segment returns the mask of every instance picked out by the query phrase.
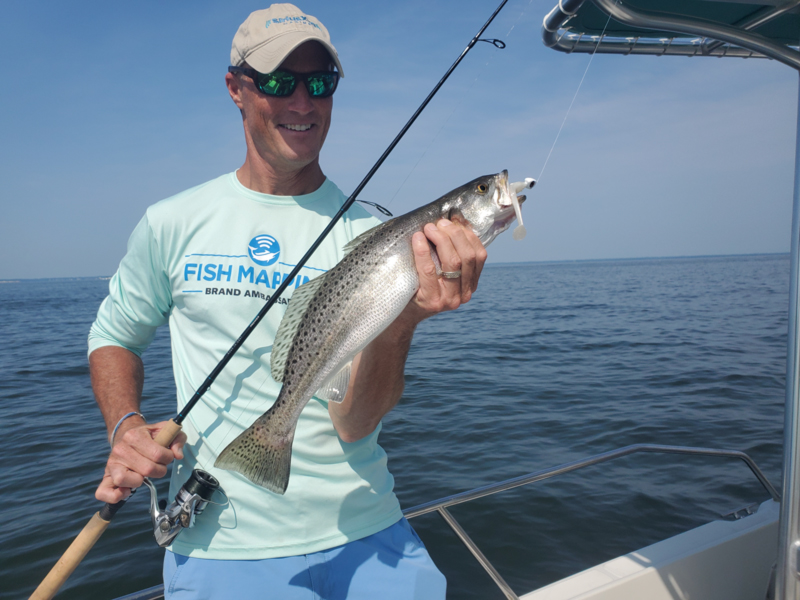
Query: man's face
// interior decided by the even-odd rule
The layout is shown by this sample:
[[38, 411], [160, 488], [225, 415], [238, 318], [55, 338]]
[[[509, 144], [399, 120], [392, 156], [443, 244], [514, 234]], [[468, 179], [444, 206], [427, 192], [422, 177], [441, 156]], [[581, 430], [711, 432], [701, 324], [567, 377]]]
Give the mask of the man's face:
[[[311, 98], [304, 84], [300, 81], [291, 96], [285, 97], [268, 96], [257, 89], [251, 79], [245, 76], [240, 78], [240, 107], [244, 112], [246, 130], [258, 155], [276, 172], [292, 174], [317, 161], [330, 126], [332, 106], [332, 98]], [[291, 53], [278, 68], [301, 73], [307, 73], [328, 70], [331, 61], [326, 49], [314, 42], [306, 42]]]

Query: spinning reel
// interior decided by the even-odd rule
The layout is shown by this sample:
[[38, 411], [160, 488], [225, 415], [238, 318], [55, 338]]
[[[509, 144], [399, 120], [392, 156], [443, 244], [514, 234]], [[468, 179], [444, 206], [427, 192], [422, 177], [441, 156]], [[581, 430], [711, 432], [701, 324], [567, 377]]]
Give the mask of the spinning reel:
[[201, 514], [207, 504], [224, 505], [210, 500], [216, 491], [225, 494], [216, 478], [203, 470], [195, 469], [189, 479], [178, 492], [173, 502], [168, 507], [166, 499], [158, 500], [156, 488], [149, 478], [145, 478], [144, 482], [150, 490], [151, 499], [150, 511], [156, 542], [161, 547], [169, 546], [181, 531], [194, 526], [196, 517]]

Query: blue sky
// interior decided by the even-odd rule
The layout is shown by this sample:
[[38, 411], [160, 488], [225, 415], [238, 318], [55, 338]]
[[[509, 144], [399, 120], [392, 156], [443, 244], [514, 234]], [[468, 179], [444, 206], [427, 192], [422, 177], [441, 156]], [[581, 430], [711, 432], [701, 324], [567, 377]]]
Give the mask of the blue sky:
[[[240, 117], [223, 87], [232, 36], [249, 12], [264, 6], [238, 1], [177, 3], [46, 2], [6, 0], [0, 30], [2, 85], [0, 92], [1, 148], [0, 279], [112, 275], [124, 252], [128, 236], [149, 204], [239, 167], [245, 157]], [[768, 60], [597, 56], [594, 60], [541, 179], [523, 209], [529, 237], [515, 243], [507, 233], [490, 247], [490, 261], [564, 260], [774, 252], [789, 250], [798, 81], [795, 71]], [[512, 178], [538, 177], [588, 63], [589, 55], [563, 55], [542, 46], [540, 23], [555, 1], [510, 0], [485, 35], [506, 41], [506, 50], [478, 43], [362, 194], [400, 215], [479, 175], [508, 169]], [[500, 0], [361, 2], [314, 1], [299, 6], [327, 24], [347, 74], [335, 96], [333, 125], [322, 157], [323, 170], [349, 194]]]

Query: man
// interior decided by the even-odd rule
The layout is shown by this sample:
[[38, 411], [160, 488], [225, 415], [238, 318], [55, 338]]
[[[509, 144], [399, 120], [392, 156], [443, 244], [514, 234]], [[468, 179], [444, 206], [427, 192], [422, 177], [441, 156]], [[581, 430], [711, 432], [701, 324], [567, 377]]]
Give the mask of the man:
[[[292, 478], [284, 496], [262, 489], [235, 473], [212, 467], [219, 453], [273, 403], [281, 386], [269, 376], [269, 352], [287, 302], [276, 304], [183, 423], [183, 431], [168, 450], [152, 440], [165, 423], [147, 424], [139, 409], [144, 372], [139, 356], [151, 341], [157, 327], [169, 321], [178, 404], [182, 407], [327, 223], [346, 198], [322, 172], [318, 157], [331, 123], [332, 95], [343, 69], [324, 25], [290, 4], [280, 4], [251, 14], [234, 36], [226, 86], [242, 115], [247, 153], [242, 168], [151, 206], [134, 232], [89, 337], [92, 385], [109, 432], [112, 449], [96, 498], [113, 503], [123, 499], [147, 477], [163, 477], [175, 458], [170, 493], [172, 498], [196, 466], [217, 476], [230, 501], [222, 506], [208, 505], [195, 527], [183, 531], [166, 552], [164, 571], [166, 598], [426, 598], [444, 598], [445, 583], [418, 537], [402, 516], [382, 449], [376, 444], [381, 420], [397, 403], [403, 391], [403, 368], [415, 327], [421, 320], [470, 300], [487, 254], [474, 233], [446, 220], [427, 227], [412, 239], [421, 289], [400, 316], [354, 360], [350, 386], [341, 405], [312, 399], [301, 414], [293, 446]], [[335, 227], [285, 293], [338, 263], [345, 243], [379, 222], [355, 206]], [[461, 271], [460, 279], [439, 278], [430, 256], [429, 241], [435, 246], [445, 271]]]

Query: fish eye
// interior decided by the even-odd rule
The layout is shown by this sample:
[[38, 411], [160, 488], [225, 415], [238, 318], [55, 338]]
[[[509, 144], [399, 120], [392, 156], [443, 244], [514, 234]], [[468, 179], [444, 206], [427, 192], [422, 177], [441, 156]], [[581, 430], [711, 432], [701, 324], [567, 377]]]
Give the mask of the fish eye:
[[480, 194], [484, 194], [488, 191], [488, 186], [482, 183], [477, 185], [476, 191]]

